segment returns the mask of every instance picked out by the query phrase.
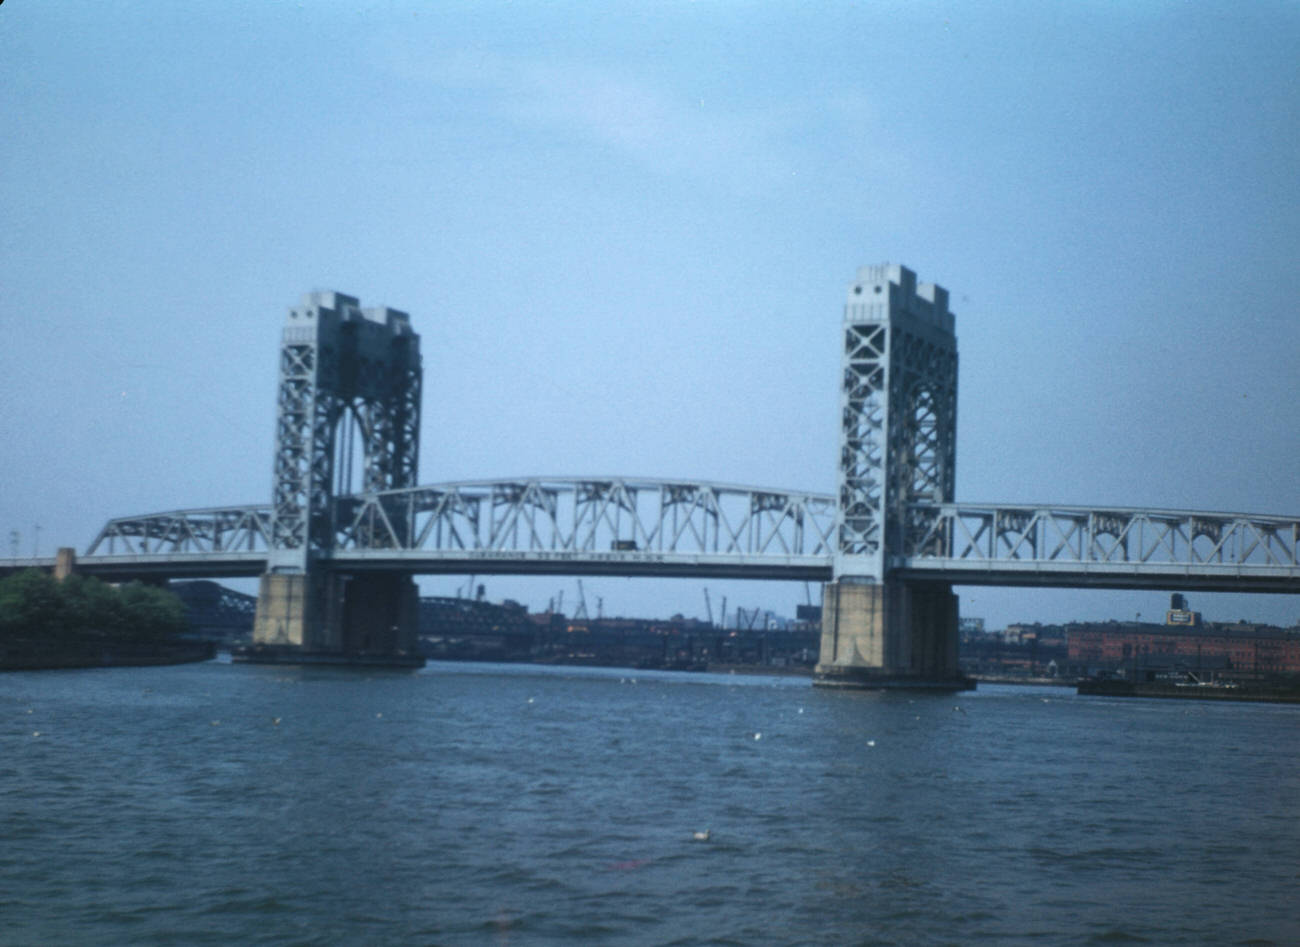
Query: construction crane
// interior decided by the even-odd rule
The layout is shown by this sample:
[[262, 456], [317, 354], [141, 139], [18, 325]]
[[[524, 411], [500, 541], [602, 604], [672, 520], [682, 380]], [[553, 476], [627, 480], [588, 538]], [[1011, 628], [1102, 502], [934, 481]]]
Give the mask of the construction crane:
[[589, 619], [589, 617], [582, 580], [578, 578], [577, 582], [579, 598], [579, 603], [576, 609], [573, 617], [575, 620], [582, 619]]
[[707, 587], [704, 587], [703, 591], [706, 604], [707, 617], [710, 626], [712, 627], [714, 623], [709, 591]]

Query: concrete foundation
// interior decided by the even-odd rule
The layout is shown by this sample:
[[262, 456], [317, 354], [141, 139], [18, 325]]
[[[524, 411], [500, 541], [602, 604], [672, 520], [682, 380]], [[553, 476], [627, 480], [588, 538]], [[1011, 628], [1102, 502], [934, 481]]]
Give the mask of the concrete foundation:
[[957, 661], [958, 599], [947, 583], [912, 584], [895, 581], [880, 583], [844, 578], [823, 586], [822, 638], [814, 682], [818, 686], [865, 688], [907, 688], [958, 690], [974, 688], [974, 682], [961, 673]]
[[53, 574], [55, 579], [61, 581], [76, 573], [76, 556], [75, 549], [71, 547], [59, 547], [56, 553], [55, 564]]
[[282, 574], [266, 573], [260, 579], [253, 635], [254, 644], [322, 650], [326, 649], [317, 613], [318, 597], [308, 574]]
[[387, 573], [354, 575], [310, 573], [266, 573], [261, 578], [254, 627], [253, 648], [242, 654], [242, 659], [294, 663], [296, 655], [303, 663], [424, 664], [418, 653], [418, 591], [411, 576]]
[[386, 573], [370, 573], [346, 579], [341, 598], [342, 609], [341, 624], [342, 649], [345, 653], [376, 655], [416, 653], [418, 646], [418, 590], [413, 579], [406, 575]]

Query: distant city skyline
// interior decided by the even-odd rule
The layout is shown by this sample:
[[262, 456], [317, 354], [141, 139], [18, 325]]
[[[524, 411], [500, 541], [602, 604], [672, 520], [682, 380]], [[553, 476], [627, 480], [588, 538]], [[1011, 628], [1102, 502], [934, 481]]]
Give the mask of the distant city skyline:
[[[0, 423], [0, 528], [6, 548], [86, 547], [110, 516], [270, 499], [277, 336], [286, 311], [305, 291], [330, 288], [411, 313], [425, 356], [422, 482], [542, 474], [682, 477], [831, 492], [836, 474], [838, 332], [843, 294], [859, 265], [895, 261], [951, 291], [959, 348], [957, 499], [1300, 514], [1298, 369], [1300, 99], [1295, 95], [1300, 9], [1291, 3], [1105, 6], [826, 4], [816, 15], [785, 5], [460, 6], [227, 3], [221, 9], [9, 2], [0, 8], [0, 389], [7, 409]], [[989, 625], [1163, 615], [1167, 593], [960, 588], [963, 613]], [[704, 616], [704, 597], [793, 615], [803, 584], [583, 579], [608, 614]], [[1207, 619], [1300, 623], [1300, 596], [1188, 595]], [[483, 577], [490, 598], [517, 598], [536, 610], [577, 580]], [[467, 577], [422, 578], [425, 594], [451, 594]]]

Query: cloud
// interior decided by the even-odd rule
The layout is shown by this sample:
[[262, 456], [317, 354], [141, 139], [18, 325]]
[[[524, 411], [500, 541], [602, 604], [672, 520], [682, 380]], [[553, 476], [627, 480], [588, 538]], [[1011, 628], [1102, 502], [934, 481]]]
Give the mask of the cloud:
[[400, 46], [390, 46], [384, 56], [391, 70], [406, 81], [423, 84], [442, 93], [472, 98], [483, 121], [502, 123], [529, 133], [551, 136], [559, 143], [577, 143], [607, 150], [650, 173], [667, 176], [722, 178], [741, 188], [766, 186], [808, 164], [800, 159], [800, 132], [816, 121], [842, 122], [847, 108], [857, 114], [859, 102], [840, 96], [807, 108], [766, 100], [747, 107], [725, 107], [667, 89], [661, 84], [615, 69], [574, 61], [532, 59], [489, 52], [421, 52]]

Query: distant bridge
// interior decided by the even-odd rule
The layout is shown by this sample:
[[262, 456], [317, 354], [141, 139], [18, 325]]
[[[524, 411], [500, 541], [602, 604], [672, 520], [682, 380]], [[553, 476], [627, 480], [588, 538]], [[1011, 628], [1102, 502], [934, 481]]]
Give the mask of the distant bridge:
[[[333, 548], [322, 559], [347, 571], [393, 570], [419, 574], [553, 574], [733, 578], [828, 581], [832, 578], [836, 508], [834, 495], [705, 482], [602, 477], [449, 482], [338, 498], [335, 503]], [[1170, 589], [1294, 593], [1300, 590], [1300, 518], [1191, 511], [952, 503], [909, 507], [902, 555], [891, 558], [890, 569], [905, 579], [981, 585]], [[109, 520], [78, 563], [78, 571], [105, 576], [231, 577], [260, 575], [266, 570], [272, 509], [270, 505], [173, 511]]]

